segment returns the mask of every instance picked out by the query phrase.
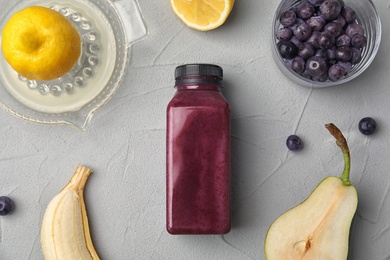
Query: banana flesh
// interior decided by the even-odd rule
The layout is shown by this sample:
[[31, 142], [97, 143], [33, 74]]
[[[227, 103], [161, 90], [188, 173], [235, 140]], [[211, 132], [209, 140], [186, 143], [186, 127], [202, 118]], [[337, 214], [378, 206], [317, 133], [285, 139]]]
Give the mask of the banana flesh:
[[100, 259], [94, 248], [90, 234], [87, 214], [84, 199], [84, 187], [89, 176], [92, 172], [89, 168], [79, 165], [68, 184], [52, 199], [47, 208], [43, 218], [41, 229], [41, 241], [42, 249], [45, 260], [96, 260]]

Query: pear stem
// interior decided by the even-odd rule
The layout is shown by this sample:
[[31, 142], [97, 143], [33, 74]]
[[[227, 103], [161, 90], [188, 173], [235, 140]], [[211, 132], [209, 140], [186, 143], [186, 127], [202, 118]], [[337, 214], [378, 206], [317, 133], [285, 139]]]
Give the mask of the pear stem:
[[329, 132], [334, 136], [336, 140], [336, 144], [340, 147], [343, 153], [344, 159], [344, 169], [342, 174], [340, 178], [344, 185], [346, 186], [350, 186], [352, 184], [351, 183], [349, 179], [350, 171], [350, 153], [348, 145], [346, 140], [342, 133], [333, 123], [330, 123], [325, 125]]

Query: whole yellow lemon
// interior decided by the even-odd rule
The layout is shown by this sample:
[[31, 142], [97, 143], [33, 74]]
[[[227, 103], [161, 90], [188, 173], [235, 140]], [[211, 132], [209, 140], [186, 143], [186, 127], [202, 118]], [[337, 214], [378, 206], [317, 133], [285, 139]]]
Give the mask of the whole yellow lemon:
[[45, 7], [36, 6], [32, 6], [14, 13], [4, 27], [2, 33], [2, 52], [7, 62], [12, 66], [14, 70], [27, 79], [36, 80], [51, 80], [62, 76], [71, 70], [76, 63], [80, 55], [81, 49], [81, 43], [80, 36], [75, 28], [68, 19], [56, 11]]

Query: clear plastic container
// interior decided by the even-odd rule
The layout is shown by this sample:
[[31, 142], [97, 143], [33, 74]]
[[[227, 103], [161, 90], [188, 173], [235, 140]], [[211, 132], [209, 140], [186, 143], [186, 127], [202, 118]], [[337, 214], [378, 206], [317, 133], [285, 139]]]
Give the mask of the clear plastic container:
[[167, 156], [166, 160], [167, 170], [167, 185], [166, 189], [167, 211], [166, 223], [168, 232], [172, 234], [222, 234], [230, 231], [230, 145], [230, 106], [222, 94], [222, 67], [206, 64], [190, 64], [176, 67], [176, 87], [177, 91], [167, 108]]
[[372, 1], [370, 0], [343, 0], [346, 6], [353, 8], [356, 13], [357, 18], [357, 22], [363, 26], [367, 39], [367, 45], [362, 50], [362, 60], [357, 64], [355, 64], [345, 78], [337, 81], [330, 81], [330, 80], [323, 82], [314, 81], [304, 77], [296, 73], [288, 66], [281, 56], [277, 48], [277, 40], [275, 36], [280, 27], [279, 18], [282, 12], [283, 12], [298, 4], [302, 0], [282, 0], [277, 9], [273, 20], [272, 35], [272, 52], [276, 63], [279, 68], [286, 77], [296, 83], [303, 86], [317, 88], [333, 86], [345, 83], [357, 77], [365, 71], [374, 59], [378, 51], [380, 44], [382, 32], [380, 18]]
[[60, 78], [48, 81], [29, 80], [18, 75], [6, 61], [0, 52], [0, 59], [0, 106], [16, 116], [32, 122], [47, 124], [66, 124], [84, 130], [87, 126], [96, 111], [109, 101], [119, 86], [126, 71], [130, 56], [132, 43], [146, 36], [146, 27], [138, 3], [134, 0], [101, 1], [97, 0], [66, 0], [54, 1], [36, 0], [32, 1], [24, 0], [15, 2], [11, 1], [3, 1], [2, 6], [7, 6], [0, 13], [0, 31], [15, 11], [34, 5], [48, 7], [59, 12], [69, 19], [79, 32], [82, 43], [82, 51], [78, 61], [71, 71]]

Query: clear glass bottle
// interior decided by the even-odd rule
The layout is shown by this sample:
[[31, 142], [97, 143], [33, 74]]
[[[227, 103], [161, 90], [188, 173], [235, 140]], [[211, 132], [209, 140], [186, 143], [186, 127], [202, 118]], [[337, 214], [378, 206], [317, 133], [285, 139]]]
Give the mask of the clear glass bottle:
[[230, 210], [230, 175], [231, 168], [230, 157], [231, 139], [230, 135], [231, 131], [230, 106], [221, 93], [223, 73], [222, 67], [209, 64], [188, 64], [177, 67], [175, 71], [176, 87], [177, 91], [167, 107], [166, 166], [166, 223], [168, 232], [172, 234], [221, 234], [229, 232], [231, 227]]

